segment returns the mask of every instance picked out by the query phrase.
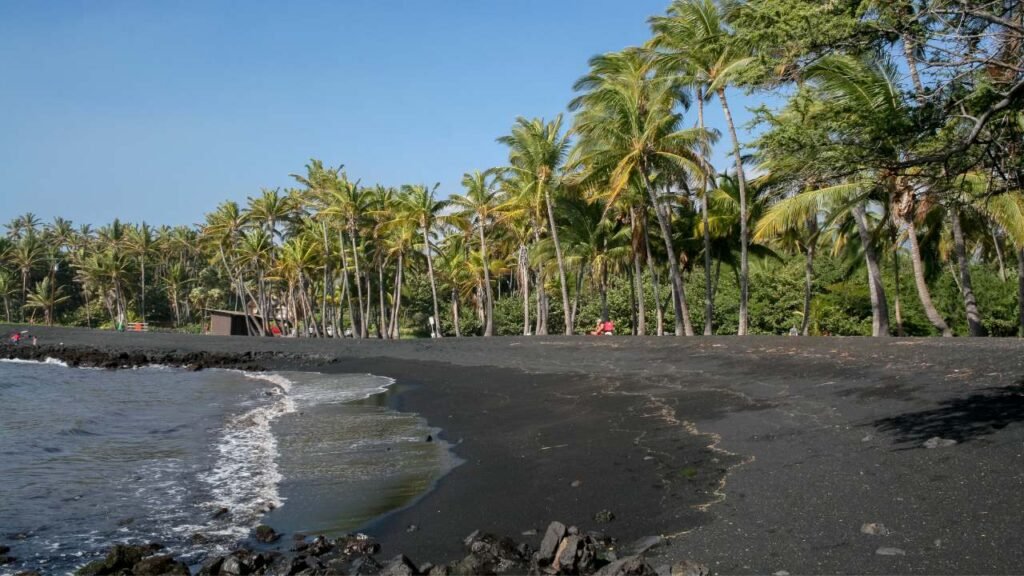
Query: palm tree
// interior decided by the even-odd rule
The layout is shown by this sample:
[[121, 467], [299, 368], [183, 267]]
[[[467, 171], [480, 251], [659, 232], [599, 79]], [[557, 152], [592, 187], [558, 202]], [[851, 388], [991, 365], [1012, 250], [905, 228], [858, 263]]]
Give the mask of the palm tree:
[[[44, 260], [44, 246], [33, 231], [23, 233], [10, 250], [9, 260], [20, 274], [21, 278], [21, 302], [23, 306], [27, 302], [28, 284], [33, 272]], [[24, 308], [20, 317], [24, 321]]]
[[11, 296], [17, 293], [14, 277], [6, 270], [0, 268], [0, 298], [2, 298], [4, 305], [6, 323], [12, 322], [10, 308], [11, 308], [10, 301]]
[[5, 226], [8, 230], [8, 237], [17, 242], [27, 235], [34, 235], [41, 224], [40, 219], [34, 214], [30, 212], [14, 218]]
[[687, 171], [699, 174], [707, 169], [694, 149], [698, 143], [707, 139], [704, 130], [678, 128], [682, 117], [674, 111], [677, 104], [686, 101], [680, 84], [671, 78], [652, 76], [654, 60], [648, 51], [629, 50], [591, 58], [591, 73], [577, 81], [575, 90], [585, 92], [570, 104], [570, 109], [579, 110], [574, 130], [581, 136], [575, 164], [584, 168], [584, 184], [589, 180], [606, 188], [602, 196], [610, 207], [636, 181], [640, 182], [656, 215], [665, 245], [673, 289], [676, 335], [693, 335], [682, 278], [672, 240], [671, 224], [663, 202], [654, 188], [656, 183], [666, 191], [674, 181], [685, 185]]
[[140, 268], [140, 285], [141, 289], [140, 296], [140, 315], [142, 322], [146, 322], [146, 261], [157, 249], [157, 244], [153, 234], [153, 229], [144, 221], [139, 227], [129, 227], [126, 239], [126, 247], [137, 257]]
[[913, 173], [900, 173], [888, 168], [884, 164], [896, 163], [906, 154], [905, 145], [899, 137], [912, 122], [899, 87], [899, 70], [890, 62], [873, 58], [859, 59], [847, 56], [828, 56], [806, 70], [808, 77], [819, 85], [823, 97], [849, 111], [850, 132], [865, 140], [864, 145], [874, 157], [871, 161], [877, 163], [869, 177], [877, 181], [880, 193], [884, 195], [889, 213], [905, 228], [918, 295], [929, 321], [945, 336], [952, 336], [952, 332], [933, 304], [927, 284], [918, 236], [917, 221], [924, 213], [917, 197], [928, 191], [918, 186]]
[[[739, 335], [744, 335], [748, 332], [749, 268], [748, 259], [749, 219], [746, 179], [739, 142], [727, 97], [727, 88], [737, 82], [739, 77], [754, 60], [748, 49], [739, 42], [727, 25], [722, 6], [715, 0], [674, 0], [665, 16], [651, 18], [651, 26], [655, 35], [649, 44], [660, 51], [659, 67], [670, 70], [696, 85], [698, 89], [698, 104], [702, 106], [703, 98], [717, 95], [730, 133], [740, 200], [740, 274]], [[703, 128], [703, 108], [700, 109], [701, 124]]]
[[29, 294], [24, 307], [28, 309], [39, 309], [44, 311], [45, 317], [45, 321], [48, 326], [53, 324], [53, 313], [56, 306], [67, 301], [70, 297], [64, 294], [64, 286], [52, 287], [51, 278], [45, 276], [36, 286], [34, 291]]
[[489, 337], [493, 335], [493, 304], [494, 300], [489, 269], [489, 262], [486, 238], [486, 229], [489, 225], [499, 204], [500, 191], [496, 188], [495, 173], [489, 170], [482, 173], [478, 171], [471, 174], [464, 174], [462, 184], [466, 191], [465, 195], [454, 195], [449, 200], [452, 205], [461, 208], [460, 215], [473, 221], [479, 236], [485, 293], [485, 319], [484, 336]]
[[566, 335], [573, 334], [573, 319], [571, 315], [564, 262], [553, 210], [552, 189], [557, 190], [560, 184], [560, 170], [569, 150], [568, 135], [561, 131], [562, 116], [558, 115], [551, 123], [537, 117], [531, 120], [521, 117], [517, 119], [510, 134], [499, 138], [499, 142], [509, 147], [509, 171], [518, 182], [519, 193], [534, 206], [543, 206], [555, 251], [558, 268]]
[[440, 328], [440, 318], [432, 255], [434, 250], [431, 240], [435, 224], [442, 218], [441, 213], [447, 205], [447, 200], [438, 200], [435, 196], [439, 184], [435, 184], [432, 188], [424, 185], [406, 185], [402, 187], [401, 193], [397, 198], [397, 217], [416, 226], [422, 235], [424, 250], [428, 266], [428, 273], [432, 296], [434, 316], [437, 328], [436, 333], [437, 338], [443, 337]]

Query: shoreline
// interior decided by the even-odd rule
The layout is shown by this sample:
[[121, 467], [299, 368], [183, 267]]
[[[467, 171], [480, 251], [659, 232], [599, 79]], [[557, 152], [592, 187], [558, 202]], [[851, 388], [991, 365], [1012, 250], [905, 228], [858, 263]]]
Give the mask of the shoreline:
[[[37, 329], [41, 344], [32, 354], [53, 356], [51, 342], [64, 342], [64, 353], [125, 363], [139, 361], [200, 366], [376, 374], [397, 379], [392, 408], [421, 415], [455, 445], [455, 454], [465, 461], [419, 500], [368, 525], [365, 531], [382, 543], [385, 558], [400, 551], [416, 559], [446, 560], [461, 557], [463, 537], [477, 529], [522, 539], [536, 547], [550, 519], [594, 528], [596, 513], [609, 509], [616, 519], [598, 527], [626, 543], [664, 534], [674, 536], [654, 565], [692, 558], [724, 573], [820, 572], [909, 573], [1013, 572], [1024, 560], [1011, 541], [1024, 527], [1012, 504], [1024, 485], [1019, 446], [1023, 435], [1015, 387], [1024, 372], [1023, 345], [1016, 341], [753, 337], [749, 338], [509, 338], [387, 342], [226, 338], [156, 334], [128, 335], [73, 329]], [[909, 416], [927, 417], [947, 403], [998, 397], [1009, 406], [1009, 419], [978, 413], [973, 421], [913, 425]], [[980, 538], [977, 532], [953, 533], [962, 516], [982, 512], [985, 556], [957, 553]], [[920, 446], [932, 430], [960, 439], [955, 447], [931, 450]], [[859, 528], [875, 521], [894, 528], [888, 537], [864, 536]], [[888, 557], [876, 551], [895, 547], [905, 554]]]

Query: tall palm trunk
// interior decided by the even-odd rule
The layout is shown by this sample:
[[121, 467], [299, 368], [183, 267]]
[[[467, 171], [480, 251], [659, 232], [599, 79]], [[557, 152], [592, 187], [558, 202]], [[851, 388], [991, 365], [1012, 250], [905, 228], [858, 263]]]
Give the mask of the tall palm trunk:
[[572, 312], [570, 308], [568, 290], [565, 269], [560, 245], [551, 201], [549, 192], [545, 187], [544, 194], [545, 203], [553, 242], [555, 247], [557, 263], [559, 271], [560, 283], [563, 307], [563, 314], [565, 325], [565, 335], [572, 335], [573, 331], [573, 323]]
[[997, 260], [999, 272], [999, 277], [1002, 282], [1006, 282], [1006, 266], [1001, 241], [995, 229], [990, 231]]
[[347, 249], [343, 232], [339, 231], [339, 246], [342, 262], [342, 269], [343, 290], [346, 296], [349, 317], [350, 329], [353, 337], [357, 337], [356, 318], [354, 311], [352, 300], [352, 291], [349, 282], [349, 268], [347, 256]]
[[1019, 337], [1024, 338], [1024, 248], [1015, 250], [1017, 261], [1018, 291], [1019, 326]]
[[520, 290], [522, 294], [523, 302], [523, 335], [526, 336], [530, 335], [530, 322], [529, 299], [530, 295], [529, 285], [530, 281], [527, 251], [525, 244], [521, 244], [519, 251], [519, 259], [518, 266], [520, 274]]
[[899, 246], [894, 246], [893, 251], [894, 275], [894, 287], [895, 291], [894, 298], [894, 309], [895, 315], [897, 336], [902, 337], [905, 335], [903, 326], [901, 304], [901, 274], [899, 256]]
[[740, 285], [739, 320], [738, 335], [746, 335], [749, 327], [748, 309], [749, 291], [748, 232], [748, 217], [745, 174], [743, 169], [740, 145], [724, 88], [719, 88], [717, 93], [719, 97], [731, 136], [736, 166], [740, 205], [740, 269], [739, 273]]
[[[354, 223], [349, 223], [349, 239], [353, 253], [353, 257], [355, 269], [355, 281], [357, 293], [359, 312], [359, 324], [358, 337], [363, 338], [367, 337], [366, 317], [363, 306], [364, 304], [362, 287], [360, 279], [362, 277], [360, 272], [359, 259], [357, 248], [355, 227]], [[353, 329], [354, 336], [358, 333]]]
[[483, 226], [482, 220], [479, 226], [479, 236], [481, 244], [481, 253], [483, 264], [483, 269], [485, 289], [485, 313], [486, 319], [485, 323], [484, 336], [489, 337], [493, 335], [493, 295], [491, 285], [485, 236]]
[[20, 320], [23, 322], [25, 321], [25, 305], [27, 302], [27, 287], [29, 270], [23, 267], [21, 270], [22, 285], [21, 296], [20, 305], [21, 303], [21, 316]]
[[630, 221], [633, 232], [632, 236], [635, 239], [632, 251], [633, 269], [633, 289], [637, 303], [636, 308], [637, 319], [636, 324], [636, 334], [642, 336], [646, 334], [646, 325], [645, 302], [642, 274], [642, 267], [639, 253], [636, 247], [639, 235], [639, 231], [637, 219], [636, 206], [630, 207]]
[[324, 263], [323, 276], [323, 289], [321, 297], [321, 317], [322, 329], [325, 335], [328, 333], [328, 305], [327, 307], [329, 287], [331, 288], [329, 281], [330, 271], [330, 260], [327, 224], [322, 222], [323, 252]]
[[651, 249], [651, 243], [646, 220], [646, 214], [640, 224], [643, 228], [644, 240], [646, 250], [647, 262], [651, 280], [656, 311], [656, 336], [664, 336], [664, 308], [662, 305], [660, 295], [660, 277], [654, 265], [654, 261]]
[[608, 301], [607, 297], [608, 289], [608, 274], [607, 265], [602, 260], [600, 274], [600, 295], [602, 315], [602, 322], [607, 322], [609, 317]]
[[809, 335], [810, 311], [813, 289], [813, 267], [815, 248], [814, 243], [809, 243], [805, 250], [805, 283], [804, 292], [803, 315], [801, 333], [804, 337]]
[[970, 336], [985, 336], [985, 331], [978, 308], [972, 285], [972, 281], [959, 211], [956, 206], [951, 206], [950, 212], [956, 257], [959, 265], [960, 286], [964, 302]]
[[[705, 321], [703, 333], [707, 337], [714, 334], [713, 320], [714, 316], [714, 294], [712, 289], [711, 270], [711, 240], [709, 226], [709, 195], [707, 175], [702, 173], [701, 179], [702, 205], [702, 211], [705, 284]], [[704, 108], [703, 104], [704, 94], [704, 88], [702, 84], [697, 90], [698, 116], [698, 125], [700, 130], [704, 131]]]
[[692, 328], [686, 333], [684, 326], [684, 318], [688, 316], [688, 311], [684, 311], [682, 281], [674, 248], [672, 244], [670, 227], [666, 216], [658, 203], [657, 197], [646, 173], [646, 169], [642, 168], [641, 173], [645, 187], [659, 223], [665, 246], [668, 259], [673, 290], [672, 296], [675, 316], [675, 335], [680, 336], [684, 334], [692, 336]]
[[457, 289], [454, 286], [451, 290], [453, 324], [455, 335], [457, 338], [461, 337], [459, 297]]
[[916, 286], [919, 298], [926, 314], [933, 326], [940, 331], [943, 337], [952, 337], [952, 332], [934, 305], [926, 281], [924, 268], [917, 236], [916, 226], [912, 215], [903, 219], [907, 229], [907, 233], [910, 246], [910, 252]]
[[[542, 263], [538, 263], [535, 284], [537, 291], [537, 322], [534, 333], [537, 335], [547, 335], [548, 302], [545, 287], [544, 267]], [[539, 227], [535, 219], [533, 219], [533, 230], [535, 246], [540, 244]]]
[[431, 288], [434, 316], [436, 337], [439, 338], [443, 337], [441, 326], [441, 317], [439, 313], [439, 308], [435, 281], [432, 262], [432, 248], [429, 239], [429, 225], [424, 224], [422, 228], [424, 243], [428, 265], [428, 274]]
[[385, 294], [383, 268], [383, 258], [378, 258], [378, 281], [379, 303], [379, 314], [378, 331], [382, 339], [388, 339], [390, 334], [386, 321], [386, 313]]
[[865, 210], [862, 205], [855, 205], [851, 210], [862, 243], [868, 274], [869, 289], [872, 306], [872, 337], [889, 337], [888, 307], [878, 259], [868, 226]]
[[145, 259], [144, 255], [140, 257], [141, 279], [141, 306], [140, 315], [143, 323], [146, 323], [146, 308], [145, 304], [146, 284], [146, 276]]
[[392, 339], [400, 339], [400, 333], [401, 292], [403, 276], [404, 263], [403, 254], [399, 252], [397, 261], [395, 287], [394, 291], [392, 313], [389, 332]]

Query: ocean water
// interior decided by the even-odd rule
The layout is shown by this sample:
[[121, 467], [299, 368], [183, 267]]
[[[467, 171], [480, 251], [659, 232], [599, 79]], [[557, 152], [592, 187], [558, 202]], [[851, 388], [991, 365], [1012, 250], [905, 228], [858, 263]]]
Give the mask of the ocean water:
[[258, 524], [267, 523], [282, 533], [333, 534], [352, 531], [376, 517], [407, 505], [426, 492], [455, 462], [445, 443], [425, 440], [438, 432], [417, 416], [388, 409], [385, 395], [391, 380], [371, 375], [329, 375], [314, 373], [245, 373], [227, 370], [186, 371], [159, 366], [115, 371], [67, 368], [59, 363], [0, 362], [0, 543], [9, 547], [17, 562], [0, 568], [0, 575], [31, 568], [54, 574], [67, 573], [95, 558], [113, 543], [160, 542], [176, 555], [197, 563], [207, 554], [228, 551]]

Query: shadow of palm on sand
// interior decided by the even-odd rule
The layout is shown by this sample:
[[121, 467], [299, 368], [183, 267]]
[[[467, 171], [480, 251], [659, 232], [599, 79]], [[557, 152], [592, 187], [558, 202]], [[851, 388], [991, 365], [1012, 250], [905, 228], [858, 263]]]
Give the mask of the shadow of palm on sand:
[[911, 444], [904, 449], [919, 447], [926, 441], [935, 437], [954, 440], [961, 443], [990, 435], [1014, 423], [1024, 422], [1024, 382], [1008, 387], [987, 388], [965, 397], [948, 399], [941, 402], [938, 408], [902, 414], [877, 420], [871, 423], [881, 431], [892, 434], [897, 444]]

